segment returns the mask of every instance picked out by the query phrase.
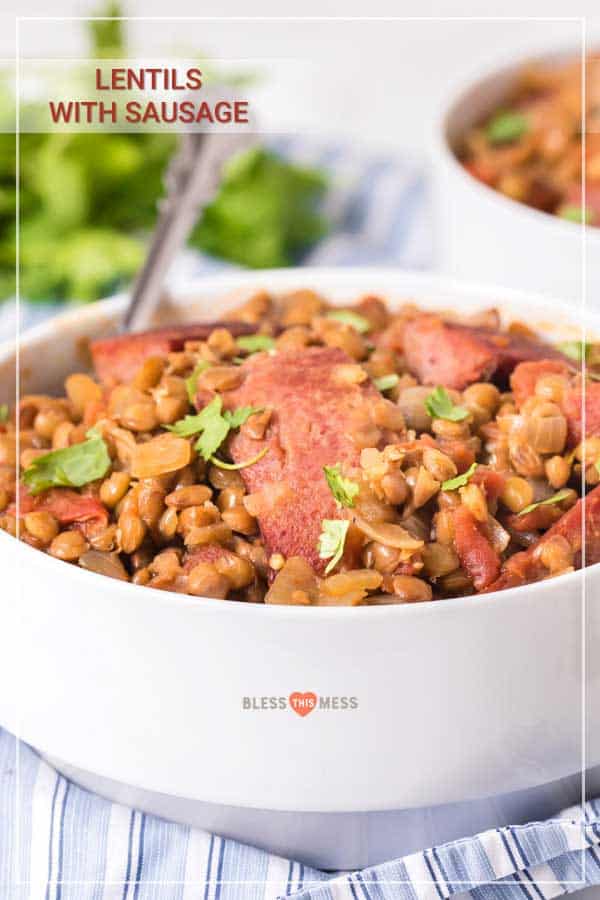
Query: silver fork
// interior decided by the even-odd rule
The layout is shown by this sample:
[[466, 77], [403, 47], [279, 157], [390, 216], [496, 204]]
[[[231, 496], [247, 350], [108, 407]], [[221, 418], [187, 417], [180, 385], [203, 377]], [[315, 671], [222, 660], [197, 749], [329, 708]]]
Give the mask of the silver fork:
[[123, 331], [134, 331], [148, 327], [160, 301], [166, 273], [172, 261], [184, 245], [202, 210], [214, 197], [218, 188], [224, 164], [232, 155], [251, 146], [257, 138], [245, 132], [231, 133], [211, 133], [183, 133], [180, 144], [169, 164], [165, 178], [166, 196], [160, 201], [158, 218], [150, 243], [146, 259], [134, 283], [121, 327]]

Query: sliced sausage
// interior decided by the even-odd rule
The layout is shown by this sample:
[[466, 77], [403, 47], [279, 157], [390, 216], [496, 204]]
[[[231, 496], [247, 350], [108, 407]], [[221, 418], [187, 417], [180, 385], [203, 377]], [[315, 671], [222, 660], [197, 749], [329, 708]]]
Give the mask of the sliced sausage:
[[461, 391], [471, 383], [492, 379], [504, 383], [516, 365], [522, 361], [546, 358], [564, 359], [562, 354], [546, 343], [526, 336], [503, 333], [491, 329], [474, 327], [446, 322], [437, 315], [421, 315], [403, 325], [403, 350], [408, 367], [424, 384], [438, 384]]
[[125, 334], [93, 341], [90, 347], [94, 369], [100, 381], [109, 384], [130, 381], [143, 361], [150, 356], [162, 356], [168, 353], [182, 350], [186, 341], [205, 340], [215, 328], [223, 327], [228, 329], [234, 337], [255, 332], [257, 327], [246, 323], [232, 321], [231, 322], [192, 323], [178, 326], [155, 329], [132, 334]]
[[296, 351], [284, 351], [273, 355], [261, 354], [244, 363], [246, 377], [241, 387], [224, 394], [225, 405], [231, 408], [248, 405], [271, 408], [272, 414], [264, 439], [256, 440], [248, 436], [243, 429], [230, 440], [229, 450], [234, 460], [239, 463], [251, 458], [267, 446], [268, 452], [259, 462], [241, 470], [268, 554], [279, 552], [286, 558], [300, 556], [307, 560], [317, 572], [322, 572], [327, 562], [319, 558], [317, 546], [323, 519], [338, 519], [347, 517], [346, 510], [338, 508], [324, 477], [323, 466], [341, 463], [343, 467], [358, 465], [361, 447], [382, 445], [398, 439], [398, 435], [375, 427], [372, 411], [381, 403], [381, 396], [371, 382], [354, 383], [346, 379], [347, 366], [353, 362], [341, 349], [314, 347]]

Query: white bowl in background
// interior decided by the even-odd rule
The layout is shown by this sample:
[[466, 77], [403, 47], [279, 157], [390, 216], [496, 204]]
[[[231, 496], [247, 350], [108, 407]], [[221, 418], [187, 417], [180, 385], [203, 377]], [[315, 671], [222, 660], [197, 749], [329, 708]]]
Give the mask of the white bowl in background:
[[455, 151], [466, 131], [499, 106], [506, 97], [524, 65], [532, 60], [544, 59], [557, 62], [577, 56], [579, 50], [565, 51], [518, 58], [507, 63], [490, 66], [484, 74], [464, 80], [450, 92], [435, 123], [432, 144], [437, 257], [442, 270], [456, 277], [488, 281], [518, 289], [543, 293], [552, 298], [563, 298], [575, 303], [585, 303], [589, 309], [600, 309], [600, 228], [580, 226], [511, 199], [476, 179], [461, 165]]
[[[60, 562], [0, 532], [0, 557], [5, 583], [0, 611], [0, 721], [85, 785], [126, 802], [327, 867], [356, 867], [467, 833], [472, 826], [500, 824], [501, 795], [533, 789], [542, 792], [541, 817], [563, 806], [568, 794], [545, 788], [579, 771], [583, 759], [590, 767], [600, 765], [600, 721], [592, 716], [600, 701], [600, 655], [588, 651], [584, 681], [582, 643], [597, 649], [600, 639], [600, 565], [552, 580], [496, 594], [413, 605], [334, 609], [254, 605], [183, 596], [115, 581]], [[368, 292], [385, 295], [391, 303], [411, 297], [426, 306], [474, 310], [498, 304], [506, 314], [544, 327], [552, 338], [572, 337], [579, 325], [568, 308], [556, 308], [549, 323], [544, 297], [391, 270], [326, 270], [306, 269], [236, 275], [200, 280], [178, 301], [209, 319], [231, 304], [230, 289], [264, 286], [275, 292], [310, 286], [341, 302]], [[57, 389], [66, 373], [81, 368], [81, 340], [111, 331], [126, 299], [119, 298], [74, 310], [24, 334], [19, 347], [24, 392]], [[243, 697], [287, 697], [295, 691], [358, 699], [357, 709], [317, 710], [302, 718], [290, 710], [244, 710]], [[0, 349], [0, 401], [10, 401], [14, 391], [14, 347]], [[505, 822], [532, 814], [531, 795], [526, 812], [508, 804]], [[444, 826], [440, 803], [461, 812]], [[582, 755], [582, 715], [588, 711], [586, 754]]]

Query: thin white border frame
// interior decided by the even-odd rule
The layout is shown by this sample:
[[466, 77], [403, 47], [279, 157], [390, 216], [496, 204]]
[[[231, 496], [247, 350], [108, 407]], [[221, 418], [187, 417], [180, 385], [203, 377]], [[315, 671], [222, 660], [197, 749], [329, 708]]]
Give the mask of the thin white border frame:
[[[582, 105], [582, 207], [586, 202], [586, 156], [587, 134], [585, 126], [585, 108], [587, 61], [587, 16], [308, 16], [15, 16], [15, 129], [16, 169], [15, 176], [16, 228], [15, 245], [16, 339], [15, 354], [16, 376], [16, 442], [17, 464], [20, 457], [19, 401], [20, 395], [20, 128], [20, 22], [79, 22], [102, 21], [169, 22], [331, 22], [539, 22], [562, 22], [580, 25]], [[586, 776], [587, 696], [585, 679], [586, 673], [586, 652], [587, 582], [585, 566], [586, 560], [586, 520], [582, 509], [582, 544], [581, 652], [582, 702], [581, 752], [581, 806], [582, 816], [585, 803]], [[169, 885], [176, 886], [226, 884], [236, 885], [279, 884], [271, 881], [241, 881], [207, 880], [198, 882], [180, 881], [57, 881], [48, 883], [56, 886], [93, 885]], [[19, 880], [21, 862], [19, 801], [20, 793], [20, 722], [17, 708], [18, 732], [15, 736], [15, 867], [17, 871], [16, 887], [38, 882]], [[581, 229], [581, 297], [580, 301], [583, 341], [587, 339], [585, 316], [587, 305], [587, 227], [585, 223]], [[498, 886], [500, 881], [416, 881], [411, 879], [399, 881], [366, 881], [365, 885], [376, 883], [380, 885], [414, 884], [433, 886], [447, 885]], [[586, 887], [586, 849], [581, 849], [582, 881], [536, 881], [541, 885]], [[582, 430], [585, 435], [586, 416], [585, 354], [582, 354]], [[19, 496], [17, 492], [16, 502], [17, 524], [17, 540], [19, 536]], [[303, 883], [324, 887], [331, 879]], [[585, 487], [585, 468], [582, 469], [582, 482]], [[586, 824], [583, 818], [579, 825], [583, 831]]]

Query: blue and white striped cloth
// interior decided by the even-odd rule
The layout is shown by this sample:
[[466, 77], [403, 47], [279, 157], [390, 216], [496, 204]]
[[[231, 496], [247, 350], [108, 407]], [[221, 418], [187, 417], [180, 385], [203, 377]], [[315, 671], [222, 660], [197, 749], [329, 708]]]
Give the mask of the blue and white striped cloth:
[[492, 830], [430, 849], [359, 872], [334, 876], [244, 845], [113, 804], [82, 789], [55, 772], [32, 749], [21, 743], [17, 767], [17, 743], [12, 735], [0, 730], [0, 896], [5, 900], [237, 900], [272, 900], [288, 896], [298, 900], [441, 900], [457, 896], [483, 900], [544, 900], [577, 891], [584, 885], [600, 885], [600, 801], [566, 811], [549, 822]]
[[[359, 873], [332, 875], [267, 853], [114, 804], [84, 790], [57, 774], [31, 749], [0, 729], [0, 900], [220, 900], [272, 900], [285, 896], [305, 900], [438, 900], [457, 895], [485, 900], [542, 900], [577, 891], [584, 885], [600, 885], [600, 802], [569, 810], [553, 821], [490, 831], [395, 860]], [[334, 186], [328, 197], [326, 211], [334, 225], [332, 233], [308, 254], [304, 262], [310, 265], [393, 265], [425, 269], [432, 265], [431, 223], [425, 180], [419, 167], [405, 161], [366, 157], [345, 147], [319, 145], [295, 138], [279, 140], [275, 147], [297, 161], [325, 166], [332, 174]], [[187, 252], [176, 263], [169, 279], [174, 290], [192, 277], [233, 267]], [[22, 329], [60, 311], [62, 307], [21, 303]], [[15, 304], [0, 305], [0, 339], [14, 337], [16, 326]]]

